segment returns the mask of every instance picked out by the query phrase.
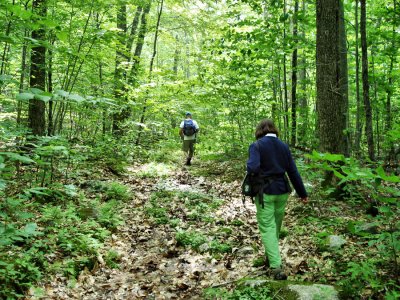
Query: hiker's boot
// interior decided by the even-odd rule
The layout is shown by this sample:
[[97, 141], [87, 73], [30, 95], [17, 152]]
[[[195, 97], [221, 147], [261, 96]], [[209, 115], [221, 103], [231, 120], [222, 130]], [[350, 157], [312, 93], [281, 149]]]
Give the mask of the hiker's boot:
[[275, 280], [285, 280], [287, 279], [287, 275], [286, 274], [283, 270], [284, 269], [278, 268], [273, 268], [272, 270], [271, 268], [271, 273], [273, 276]]
[[186, 165], [190, 166], [191, 164], [191, 158], [187, 158], [185, 165]]

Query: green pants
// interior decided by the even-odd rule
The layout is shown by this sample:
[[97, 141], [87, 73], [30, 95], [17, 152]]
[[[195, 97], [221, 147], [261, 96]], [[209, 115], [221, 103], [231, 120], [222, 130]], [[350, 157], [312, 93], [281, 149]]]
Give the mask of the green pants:
[[196, 140], [194, 139], [192, 140], [184, 140], [182, 146], [182, 150], [188, 155], [187, 158], [192, 158], [194, 154], [194, 147]]
[[256, 216], [261, 236], [261, 239], [265, 249], [265, 255], [268, 257], [270, 266], [272, 268], [281, 268], [281, 258], [279, 250], [279, 235], [283, 219], [285, 209], [288, 197], [288, 194], [274, 195], [268, 195], [264, 194], [264, 209], [259, 203], [258, 198], [255, 200], [256, 204], [257, 212]]

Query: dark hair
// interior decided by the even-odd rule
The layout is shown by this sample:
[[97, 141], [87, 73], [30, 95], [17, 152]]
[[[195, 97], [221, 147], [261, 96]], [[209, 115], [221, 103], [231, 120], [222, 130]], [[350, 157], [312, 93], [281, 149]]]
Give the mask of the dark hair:
[[278, 130], [274, 124], [272, 120], [268, 119], [264, 119], [260, 121], [256, 128], [255, 135], [256, 139], [258, 139], [264, 136], [269, 133], [273, 133], [277, 135], [278, 136], [279, 135], [279, 131]]

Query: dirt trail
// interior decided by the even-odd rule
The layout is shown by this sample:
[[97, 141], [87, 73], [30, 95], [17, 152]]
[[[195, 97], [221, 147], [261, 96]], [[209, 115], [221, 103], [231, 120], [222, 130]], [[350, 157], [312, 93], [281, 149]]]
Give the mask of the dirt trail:
[[[98, 259], [99, 263], [91, 272], [84, 270], [73, 287], [66, 287], [64, 279], [56, 280], [46, 288], [48, 297], [54, 299], [199, 299], [206, 288], [236, 281], [246, 276], [257, 276], [261, 269], [252, 267], [253, 260], [263, 255], [254, 214], [254, 205], [248, 202], [243, 206], [239, 192], [239, 183], [222, 183], [214, 180], [210, 181], [202, 177], [193, 177], [188, 170], [177, 170], [168, 175], [166, 179], [156, 178], [141, 178], [133, 174], [126, 177], [122, 182], [130, 187], [134, 196], [121, 212], [126, 221], [104, 246], [106, 250], [112, 249], [119, 253], [121, 259], [119, 269], [111, 269], [105, 264], [102, 255]], [[165, 191], [195, 192], [222, 199], [224, 204], [208, 214], [212, 217], [213, 222], [200, 220], [194, 222], [190, 218], [190, 212], [178, 198], [167, 204], [173, 217], [182, 221], [178, 227], [173, 227], [168, 224], [158, 224], [147, 215], [145, 207], [154, 192]], [[232, 245], [232, 252], [215, 255], [206, 248], [195, 251], [188, 247], [178, 246], [176, 240], [176, 230], [181, 230], [201, 232], [210, 239], [214, 236]], [[282, 241], [283, 251], [293, 272], [301, 272], [303, 258], [298, 247], [294, 248], [288, 246], [301, 241], [295, 239]]]

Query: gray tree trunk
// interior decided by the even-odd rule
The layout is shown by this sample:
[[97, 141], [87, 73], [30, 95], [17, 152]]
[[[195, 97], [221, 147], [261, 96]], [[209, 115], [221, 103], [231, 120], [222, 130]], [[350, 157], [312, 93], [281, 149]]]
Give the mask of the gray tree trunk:
[[361, 10], [360, 31], [361, 37], [362, 59], [362, 70], [363, 92], [363, 96], [365, 113], [366, 127], [365, 129], [366, 133], [368, 149], [368, 155], [370, 160], [374, 161], [375, 159], [374, 141], [373, 136], [372, 111], [369, 94], [368, 64], [368, 50], [367, 46], [366, 23], [366, 0], [361, 0]]
[[343, 133], [347, 126], [343, 120], [344, 104], [341, 92], [340, 74], [339, 25], [339, 0], [317, 0], [317, 29], [316, 70], [317, 92], [317, 109], [319, 145], [320, 152], [340, 153], [344, 154], [345, 148], [345, 138]]
[[[39, 45], [32, 45], [30, 77], [30, 86], [45, 91], [46, 73], [46, 49], [42, 43], [45, 39], [45, 30], [41, 28], [32, 31], [32, 38], [41, 42]], [[28, 112], [29, 126], [33, 134], [41, 136], [45, 135], [45, 104], [42, 100], [31, 99], [29, 102], [29, 108]], [[33, 10], [42, 17], [46, 17], [47, 9], [45, 0], [33, 0]]]
[[344, 133], [344, 153], [347, 158], [350, 154], [349, 119], [349, 110], [348, 87], [348, 73], [347, 50], [347, 42], [346, 29], [344, 15], [344, 11], [343, 0], [339, 0], [339, 40], [340, 62], [340, 80], [339, 78], [340, 86], [340, 92], [342, 95], [342, 99], [343, 103], [342, 105], [343, 111], [341, 123], [342, 121], [345, 125], [346, 129]]

